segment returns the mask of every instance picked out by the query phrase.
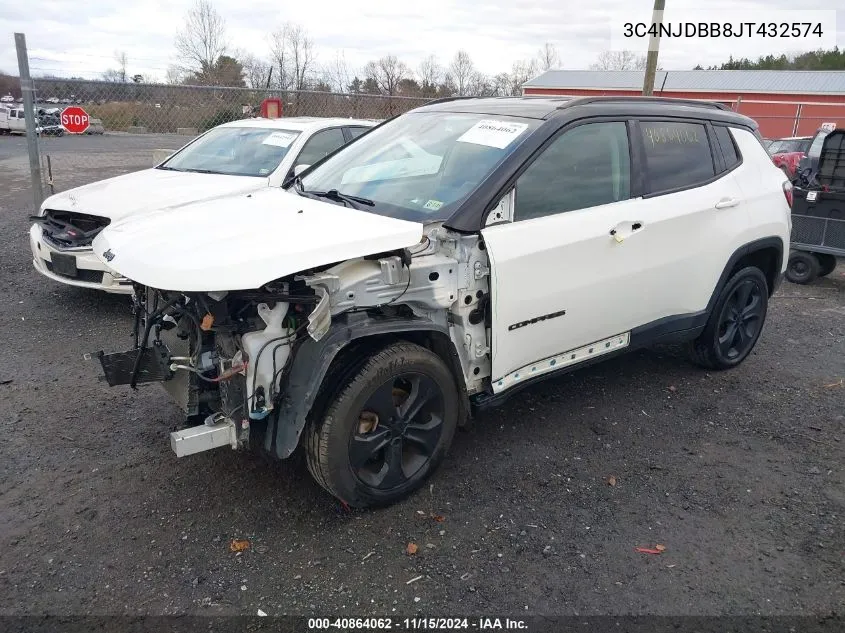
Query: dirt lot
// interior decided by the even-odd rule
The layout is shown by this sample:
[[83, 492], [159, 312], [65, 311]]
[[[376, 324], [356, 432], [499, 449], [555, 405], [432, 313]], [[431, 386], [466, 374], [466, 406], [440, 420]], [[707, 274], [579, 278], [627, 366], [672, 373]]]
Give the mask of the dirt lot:
[[[448, 461], [425, 491], [394, 507], [377, 512], [347, 513], [312, 482], [301, 459], [275, 464], [222, 449], [177, 461], [167, 438], [179, 415], [158, 386], [114, 390], [97, 381], [97, 367], [81, 358], [87, 351], [124, 349], [129, 343], [128, 300], [62, 287], [38, 276], [32, 269], [27, 241], [29, 201], [22, 156], [10, 150], [0, 162], [0, 228], [6, 236], [0, 259], [0, 614], [171, 614], [175, 613], [391, 615], [512, 614], [820, 614], [840, 610], [845, 601], [845, 383], [845, 265], [809, 288], [785, 284], [771, 304], [769, 320], [757, 350], [741, 368], [710, 375], [690, 366], [675, 347], [638, 353], [538, 386], [479, 418], [474, 428], [457, 436]], [[77, 183], [114, 173], [137, 161], [110, 145], [101, 164], [84, 163], [71, 175]], [[228, 548], [232, 539], [249, 539], [250, 548], [238, 556]], [[636, 553], [634, 546], [666, 545], [662, 555]], [[415, 557], [405, 554], [409, 541], [420, 545]]]

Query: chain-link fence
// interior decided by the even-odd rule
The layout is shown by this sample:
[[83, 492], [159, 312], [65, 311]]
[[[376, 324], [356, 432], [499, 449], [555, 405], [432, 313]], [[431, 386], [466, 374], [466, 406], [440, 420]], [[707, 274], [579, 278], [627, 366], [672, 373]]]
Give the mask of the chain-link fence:
[[[269, 98], [280, 99], [283, 117], [333, 117], [374, 120], [386, 119], [424, 104], [427, 99], [361, 94], [344, 94], [309, 91], [287, 91], [176, 85], [143, 84], [39, 78], [33, 81], [35, 109], [41, 131], [39, 142], [45, 195], [90, 181], [152, 166], [158, 150], [176, 150], [196, 136], [217, 125], [260, 115], [262, 101]], [[67, 134], [60, 120], [62, 111], [72, 105], [81, 107], [90, 118], [88, 130], [82, 136]]]

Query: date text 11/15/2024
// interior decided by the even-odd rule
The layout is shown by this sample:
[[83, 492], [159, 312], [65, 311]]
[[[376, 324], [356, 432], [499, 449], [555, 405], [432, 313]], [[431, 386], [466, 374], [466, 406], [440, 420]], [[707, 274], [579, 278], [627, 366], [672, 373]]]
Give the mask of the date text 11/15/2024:
[[375, 617], [371, 618], [308, 618], [308, 631], [329, 631], [333, 630], [348, 631], [382, 631], [389, 630], [422, 631], [470, 630], [501, 630], [528, 631], [528, 623], [521, 619], [489, 617], [469, 618], [428, 618], [418, 617], [410, 618]]

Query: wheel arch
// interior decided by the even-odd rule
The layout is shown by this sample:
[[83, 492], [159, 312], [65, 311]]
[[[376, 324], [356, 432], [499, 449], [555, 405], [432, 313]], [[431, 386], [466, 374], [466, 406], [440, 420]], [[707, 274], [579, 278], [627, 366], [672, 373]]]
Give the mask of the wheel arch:
[[763, 272], [767, 280], [769, 296], [773, 295], [781, 283], [785, 247], [781, 237], [768, 237], [756, 240], [745, 245], [736, 250], [729, 260], [720, 277], [708, 304], [706, 312], [709, 315], [715, 305], [722, 290], [735, 272], [748, 266], [755, 266]]
[[373, 317], [363, 313], [351, 313], [334, 320], [327, 334], [319, 341], [308, 338], [294, 354], [277, 412], [272, 414], [264, 434], [263, 449], [281, 459], [289, 457], [299, 445], [302, 432], [310, 415], [319, 415], [336, 388], [350, 378], [365, 360], [375, 352], [394, 342], [403, 341], [414, 343], [431, 350], [445, 361], [458, 383], [462, 410], [458, 421], [465, 420], [470, 410], [465, 381], [459, 358], [450, 338], [445, 316], [443, 323], [424, 318], [392, 317]]

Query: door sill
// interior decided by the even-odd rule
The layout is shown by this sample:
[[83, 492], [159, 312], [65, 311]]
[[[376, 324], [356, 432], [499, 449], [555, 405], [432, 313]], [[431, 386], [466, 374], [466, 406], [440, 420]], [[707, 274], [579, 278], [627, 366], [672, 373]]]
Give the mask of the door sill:
[[492, 381], [493, 393], [498, 394], [519, 384], [524, 383], [534, 378], [598, 357], [611, 353], [629, 346], [631, 336], [631, 332], [625, 332], [566, 352], [531, 363], [508, 374], [497, 380]]

